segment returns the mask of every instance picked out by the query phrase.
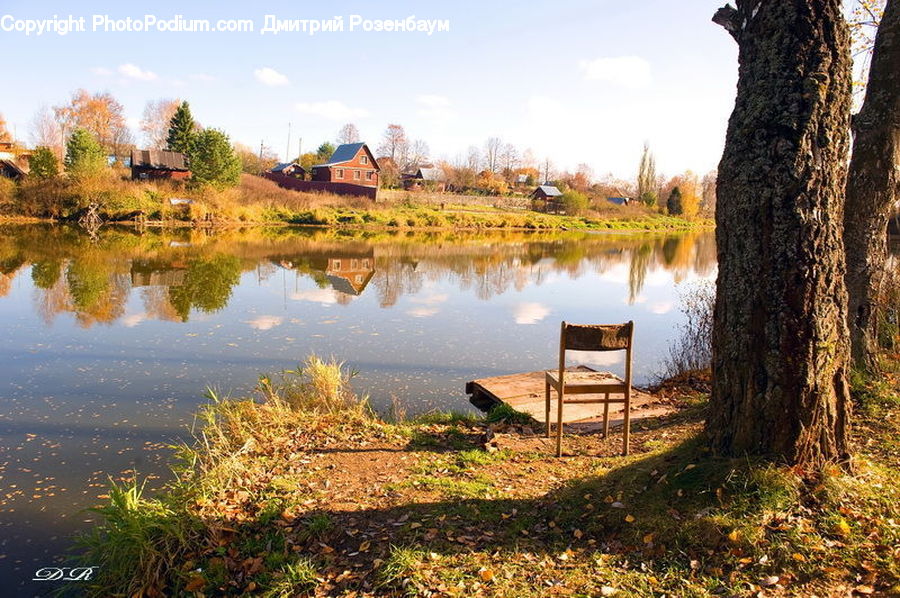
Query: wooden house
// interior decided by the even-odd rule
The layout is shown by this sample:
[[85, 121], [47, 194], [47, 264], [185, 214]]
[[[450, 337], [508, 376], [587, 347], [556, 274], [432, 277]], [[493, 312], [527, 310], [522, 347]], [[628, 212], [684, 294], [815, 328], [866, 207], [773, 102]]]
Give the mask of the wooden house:
[[372, 153], [365, 143], [341, 144], [326, 163], [312, 166], [312, 180], [317, 182], [340, 183], [377, 188], [379, 183], [379, 167]]
[[139, 180], [168, 179], [181, 180], [189, 178], [191, 174], [187, 158], [183, 153], [159, 150], [132, 150], [131, 157], [132, 180]]
[[268, 171], [271, 173], [279, 174], [300, 179], [304, 179], [308, 173], [300, 164], [295, 162], [291, 163], [278, 163]]

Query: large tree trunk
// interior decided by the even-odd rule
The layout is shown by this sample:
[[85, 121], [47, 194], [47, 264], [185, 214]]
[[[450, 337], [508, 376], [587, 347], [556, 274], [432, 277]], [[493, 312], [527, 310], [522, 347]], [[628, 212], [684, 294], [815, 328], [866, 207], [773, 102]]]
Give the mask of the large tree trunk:
[[877, 369], [877, 318], [876, 307], [885, 273], [887, 250], [887, 229], [900, 187], [900, 0], [888, 0], [876, 37], [863, 107], [853, 120], [854, 143], [847, 184], [844, 230], [847, 267], [846, 281], [849, 298], [848, 321], [850, 330], [853, 362], [859, 368], [872, 371]]
[[760, 455], [780, 461], [811, 465], [846, 458], [849, 397], [846, 376], [849, 357], [843, 248], [841, 239], [851, 96], [851, 73], [849, 36], [839, 0], [737, 0], [738, 8], [724, 7], [713, 20], [726, 27], [739, 44], [739, 77], [736, 103], [729, 125], [717, 182], [717, 243], [719, 266], [713, 340], [713, 389], [707, 431], [714, 452], [726, 455]]

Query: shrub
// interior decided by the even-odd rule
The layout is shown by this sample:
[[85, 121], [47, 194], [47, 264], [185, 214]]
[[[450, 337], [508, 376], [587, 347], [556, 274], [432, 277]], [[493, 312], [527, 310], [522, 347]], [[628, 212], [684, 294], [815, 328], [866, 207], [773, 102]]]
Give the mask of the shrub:
[[91, 177], [100, 173], [106, 166], [106, 157], [99, 143], [87, 130], [78, 128], [74, 130], [67, 143], [65, 161], [66, 170], [73, 178], [80, 179]]
[[586, 195], [577, 191], [570, 190], [563, 193], [562, 200], [563, 209], [567, 215], [578, 215], [585, 211], [588, 207], [589, 203], [588, 199]]
[[0, 212], [8, 212], [13, 207], [16, 191], [16, 184], [11, 180], [4, 177], [0, 177]]
[[221, 131], [214, 129], [207, 129], [197, 134], [191, 149], [190, 160], [192, 172], [192, 180], [199, 185], [209, 185], [217, 189], [237, 185], [241, 176], [241, 163], [234, 151], [227, 135]]

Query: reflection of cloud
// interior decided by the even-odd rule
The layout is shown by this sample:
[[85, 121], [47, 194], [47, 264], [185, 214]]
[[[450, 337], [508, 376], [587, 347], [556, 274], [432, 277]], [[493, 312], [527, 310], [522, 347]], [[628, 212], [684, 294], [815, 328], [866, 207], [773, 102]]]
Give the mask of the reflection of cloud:
[[660, 315], [668, 313], [672, 310], [674, 306], [671, 301], [663, 301], [651, 304], [647, 310], [654, 314]]
[[607, 352], [572, 352], [572, 362], [586, 365], [605, 366], [610, 366], [622, 362], [625, 353], [621, 351], [609, 351]]
[[434, 307], [417, 307], [408, 311], [407, 314], [413, 317], [428, 317], [438, 313], [438, 309]]
[[515, 321], [517, 324], [528, 325], [534, 324], [544, 319], [550, 313], [550, 309], [544, 305], [539, 303], [529, 302], [516, 305], [514, 312]]
[[313, 290], [299, 291], [295, 292], [290, 295], [291, 299], [301, 301], [308, 301], [323, 304], [333, 304], [337, 302], [337, 297], [335, 291], [332, 289], [311, 289]]
[[136, 326], [147, 319], [147, 314], [143, 312], [142, 313], [132, 314], [124, 316], [120, 321], [123, 326], [128, 327], [132, 327]]
[[410, 297], [409, 302], [418, 303], [426, 305], [436, 305], [447, 301], [449, 297], [447, 294], [430, 293], [422, 296]]
[[245, 322], [253, 328], [259, 330], [268, 330], [283, 323], [283, 318], [281, 317], [269, 315], [262, 315], [252, 320]]

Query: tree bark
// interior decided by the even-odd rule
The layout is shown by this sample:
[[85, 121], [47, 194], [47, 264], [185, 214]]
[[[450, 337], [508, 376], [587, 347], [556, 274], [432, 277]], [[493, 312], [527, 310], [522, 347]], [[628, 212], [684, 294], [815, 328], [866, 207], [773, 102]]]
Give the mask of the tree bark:
[[849, 35], [839, 0], [738, 0], [736, 9], [720, 10], [716, 18], [739, 43], [739, 77], [735, 107], [729, 122], [725, 150], [718, 170], [716, 230], [719, 269], [713, 340], [713, 391], [706, 431], [713, 451], [723, 455], [760, 455], [782, 462], [813, 465], [848, 457], [849, 394], [846, 378], [849, 357], [842, 229], [851, 97], [851, 68]]
[[887, 254], [887, 228], [900, 190], [900, 0], [888, 0], [876, 36], [864, 102], [860, 111], [853, 119], [854, 142], [847, 183], [844, 234], [847, 267], [846, 282], [849, 297], [848, 322], [851, 335], [852, 359], [855, 367], [870, 371], [877, 371], [877, 305], [884, 278]]

